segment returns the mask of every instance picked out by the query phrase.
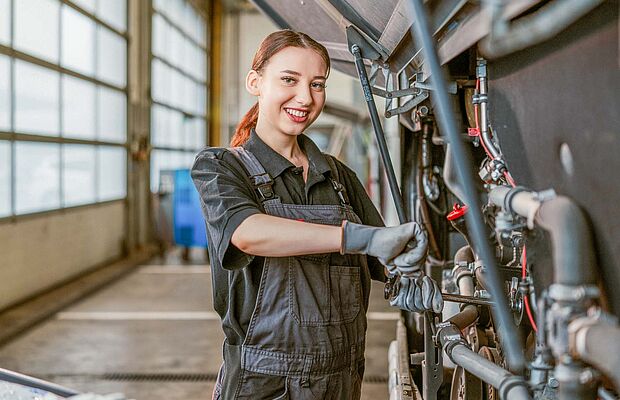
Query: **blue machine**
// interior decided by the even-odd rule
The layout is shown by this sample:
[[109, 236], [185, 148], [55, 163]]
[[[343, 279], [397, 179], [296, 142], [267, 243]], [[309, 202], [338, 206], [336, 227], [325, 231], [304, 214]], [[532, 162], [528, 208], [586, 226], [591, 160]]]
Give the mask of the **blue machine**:
[[199, 196], [191, 179], [190, 172], [188, 169], [174, 170], [173, 210], [174, 241], [176, 245], [187, 247], [207, 247], [206, 229], [204, 219], [202, 214]]

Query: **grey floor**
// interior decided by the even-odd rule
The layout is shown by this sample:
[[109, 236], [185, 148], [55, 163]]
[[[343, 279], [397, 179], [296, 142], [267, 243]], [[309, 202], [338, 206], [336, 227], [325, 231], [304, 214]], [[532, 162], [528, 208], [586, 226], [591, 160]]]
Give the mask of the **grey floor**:
[[[210, 399], [215, 377], [221, 363], [221, 346], [223, 338], [219, 320], [212, 309], [210, 275], [209, 269], [203, 258], [203, 252], [195, 250], [191, 255], [192, 263], [180, 262], [179, 251], [173, 251], [164, 259], [154, 259], [134, 272], [68, 308], [0, 348], [0, 367], [45, 379], [85, 392], [107, 393], [120, 392], [138, 400]], [[366, 358], [366, 377], [362, 390], [362, 398], [369, 400], [387, 399], [387, 353], [389, 344], [394, 338], [397, 312], [382, 299], [382, 284], [373, 281], [369, 316]]]

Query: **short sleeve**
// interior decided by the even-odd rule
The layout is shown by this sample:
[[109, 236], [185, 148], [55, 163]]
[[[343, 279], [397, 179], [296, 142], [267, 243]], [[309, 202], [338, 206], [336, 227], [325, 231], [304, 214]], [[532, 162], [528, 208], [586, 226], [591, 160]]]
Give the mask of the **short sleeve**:
[[243, 252], [231, 243], [232, 235], [241, 223], [251, 215], [261, 213], [261, 209], [255, 197], [249, 180], [243, 168], [230, 152], [221, 148], [209, 148], [202, 151], [197, 155], [191, 171], [192, 179], [200, 197], [202, 209], [210, 239], [212, 240], [211, 246], [216, 254], [210, 255], [217, 257], [223, 268], [228, 269], [237, 269], [246, 267], [255, 257]]
[[[356, 213], [360, 218], [363, 224], [380, 227], [385, 226], [384, 222], [379, 212], [368, 195], [364, 187], [353, 170], [352, 170], [336, 159], [336, 164], [340, 171], [340, 178], [348, 193], [351, 205]], [[387, 281], [384, 265], [379, 262], [377, 258], [369, 256], [367, 258], [371, 279], [383, 282]]]

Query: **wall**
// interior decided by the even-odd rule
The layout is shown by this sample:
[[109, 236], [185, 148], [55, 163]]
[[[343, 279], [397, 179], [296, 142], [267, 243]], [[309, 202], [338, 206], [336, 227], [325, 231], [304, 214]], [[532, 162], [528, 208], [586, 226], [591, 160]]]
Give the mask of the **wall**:
[[100, 205], [72, 209], [23, 218], [16, 222], [4, 222], [0, 224], [0, 280], [3, 284], [0, 293], [0, 310], [26, 299], [38, 293], [85, 272], [94, 267], [119, 258], [122, 254], [125, 225], [125, 205], [123, 200]]

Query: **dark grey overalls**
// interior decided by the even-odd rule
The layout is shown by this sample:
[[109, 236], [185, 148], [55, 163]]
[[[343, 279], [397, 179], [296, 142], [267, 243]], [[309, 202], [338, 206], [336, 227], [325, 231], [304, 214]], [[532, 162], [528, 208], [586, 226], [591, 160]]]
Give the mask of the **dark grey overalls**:
[[[258, 400], [270, 398], [299, 400], [322, 399], [359, 399], [364, 368], [365, 333], [367, 328], [366, 313], [368, 301], [370, 278], [365, 256], [343, 255], [333, 253], [290, 257], [266, 257], [262, 273], [256, 304], [240, 354], [241, 372], [235, 393], [223, 393], [221, 398]], [[342, 203], [338, 205], [309, 205], [283, 204], [272, 190], [273, 181], [253, 154], [239, 147], [230, 149], [242, 162], [251, 178], [266, 213], [270, 215], [320, 224], [340, 225], [344, 219], [358, 223], [359, 219], [349, 204], [343, 187], [338, 181], [337, 170], [331, 158], [327, 157], [332, 171], [332, 183]], [[272, 376], [280, 376], [281, 387], [274, 388]], [[224, 368], [218, 379], [220, 385]]]

